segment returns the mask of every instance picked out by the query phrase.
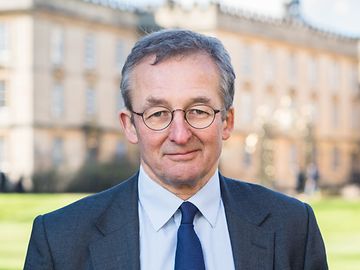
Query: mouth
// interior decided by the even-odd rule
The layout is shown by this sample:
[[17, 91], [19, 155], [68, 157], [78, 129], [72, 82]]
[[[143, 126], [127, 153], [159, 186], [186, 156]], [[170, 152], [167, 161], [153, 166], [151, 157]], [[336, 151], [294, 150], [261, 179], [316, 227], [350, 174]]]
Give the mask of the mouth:
[[174, 152], [170, 153], [166, 153], [165, 156], [167, 156], [170, 160], [177, 161], [185, 161], [193, 159], [197, 154], [198, 152], [198, 150], [190, 150], [192, 151]]

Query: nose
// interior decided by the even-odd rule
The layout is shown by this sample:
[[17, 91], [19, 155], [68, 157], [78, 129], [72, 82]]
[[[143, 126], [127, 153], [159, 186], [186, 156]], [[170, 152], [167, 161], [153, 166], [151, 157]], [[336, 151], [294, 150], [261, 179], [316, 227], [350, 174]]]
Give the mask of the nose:
[[192, 135], [192, 133], [190, 129], [190, 127], [186, 121], [184, 116], [184, 112], [181, 110], [179, 110], [174, 112], [173, 120], [169, 128], [169, 136], [168, 136], [171, 141], [176, 143], [179, 144], [186, 144], [190, 139]]

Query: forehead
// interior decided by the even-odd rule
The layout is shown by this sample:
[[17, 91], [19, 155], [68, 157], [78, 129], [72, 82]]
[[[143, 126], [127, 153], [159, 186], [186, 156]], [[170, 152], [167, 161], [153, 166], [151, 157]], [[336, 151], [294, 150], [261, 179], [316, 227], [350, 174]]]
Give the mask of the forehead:
[[156, 56], [150, 56], [146, 58], [135, 67], [132, 73], [131, 82], [131, 92], [132, 102], [134, 106], [145, 106], [146, 104], [155, 100], [170, 103], [188, 103], [198, 99], [207, 100], [211, 103], [218, 103], [220, 98], [220, 73], [213, 59], [205, 53], [192, 53], [194, 54], [178, 55], [174, 56], [153, 65]]

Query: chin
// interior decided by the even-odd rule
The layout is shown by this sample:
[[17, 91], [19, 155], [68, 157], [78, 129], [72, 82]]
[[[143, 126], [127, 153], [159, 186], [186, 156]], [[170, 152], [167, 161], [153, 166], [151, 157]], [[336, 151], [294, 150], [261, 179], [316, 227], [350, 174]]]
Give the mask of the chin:
[[180, 179], [173, 179], [169, 180], [168, 184], [174, 188], [178, 189], [179, 190], [185, 188], [190, 189], [188, 188], [193, 189], [197, 186], [198, 186], [199, 180], [187, 179], [184, 178]]
[[193, 169], [183, 169], [185, 170], [175, 172], [171, 172], [165, 176], [167, 177], [165, 178], [169, 179], [168, 181], [174, 185], [187, 185], [194, 186], [203, 178], [205, 174], [200, 172], [196, 173]]

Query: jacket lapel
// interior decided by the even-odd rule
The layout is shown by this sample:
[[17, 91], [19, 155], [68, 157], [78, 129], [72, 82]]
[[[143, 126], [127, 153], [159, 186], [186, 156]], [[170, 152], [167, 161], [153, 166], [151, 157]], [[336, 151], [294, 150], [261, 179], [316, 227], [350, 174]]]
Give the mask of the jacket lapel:
[[243, 183], [236, 182], [232, 180], [225, 181], [224, 177], [220, 175], [222, 197], [224, 204], [234, 259], [235, 269], [240, 270], [245, 270], [249, 269], [254, 270], [268, 270], [273, 269], [274, 245], [274, 232], [266, 231], [261, 225], [269, 216], [269, 212], [259, 207], [253, 195], [250, 186]]
[[98, 270], [108, 270], [117, 269], [136, 270], [140, 270], [139, 232], [138, 209], [138, 190], [137, 182], [138, 176], [136, 175], [128, 181], [117, 187], [119, 189], [115, 195], [113, 201], [105, 212], [98, 220], [96, 226], [103, 236], [90, 245], [90, 251], [94, 268]]
[[[220, 175], [222, 197], [224, 204], [235, 264], [235, 269], [240, 270], [268, 270], [273, 269], [274, 243], [274, 232], [267, 231], [260, 226], [268, 217], [270, 213], [259, 207], [255, 199], [249, 186], [232, 180], [226, 181], [224, 177]], [[90, 252], [92, 259], [94, 270], [113, 270], [117, 269], [136, 270], [140, 270], [140, 261], [138, 207], [138, 174], [128, 181], [119, 186], [112, 202], [104, 213], [98, 220], [96, 225], [102, 236], [90, 245]]]

